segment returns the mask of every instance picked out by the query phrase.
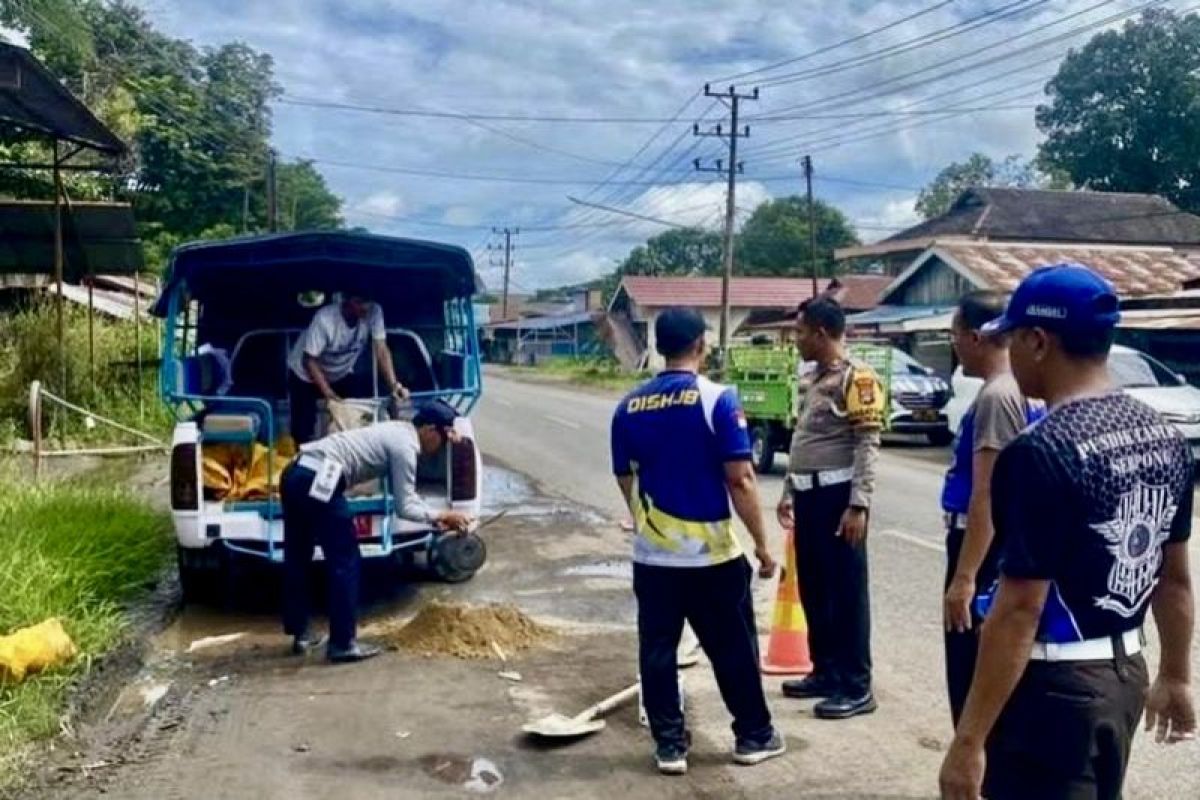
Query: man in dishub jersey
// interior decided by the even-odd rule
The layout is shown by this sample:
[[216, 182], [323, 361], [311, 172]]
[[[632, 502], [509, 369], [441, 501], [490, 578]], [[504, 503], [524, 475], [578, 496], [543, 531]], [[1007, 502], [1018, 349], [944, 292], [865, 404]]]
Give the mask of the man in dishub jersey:
[[[1116, 293], [1105, 280], [1081, 265], [1065, 264], [1036, 270], [1015, 291], [1003, 317], [984, 327], [984, 334], [1011, 335], [1011, 368], [1024, 395], [1046, 400], [1049, 414], [1010, 443], [997, 458], [992, 481], [993, 520], [1001, 554], [1001, 583], [983, 628], [977, 668], [956, 735], [941, 770], [942, 797], [952, 800], [976, 800], [981, 794], [991, 800], [1119, 800], [1134, 733], [1143, 710], [1160, 743], [1195, 738], [1196, 718], [1189, 682], [1193, 603], [1187, 550], [1193, 507], [1193, 459], [1183, 434], [1142, 403], [1114, 389], [1105, 366], [1119, 316]], [[1153, 610], [1162, 646], [1157, 678], [1151, 687], [1139, 632], [1148, 609]]]
[[768, 550], [746, 423], [734, 389], [717, 384], [698, 374], [705, 357], [705, 320], [694, 308], [668, 308], [655, 321], [656, 349], [666, 360], [666, 369], [625, 397], [617, 406], [610, 429], [613, 472], [634, 520], [633, 585], [638, 607], [639, 660], [643, 701], [656, 746], [655, 759], [660, 773], [679, 776], [687, 772], [690, 741], [680, 703], [676, 653], [685, 622], [691, 625], [712, 666], [722, 697], [733, 718], [734, 762], [750, 766], [784, 754], [785, 742], [772, 724], [761, 681], [751, 585], [752, 570], [732, 527], [731, 504], [753, 539], [760, 578], [771, 578], [777, 566]]

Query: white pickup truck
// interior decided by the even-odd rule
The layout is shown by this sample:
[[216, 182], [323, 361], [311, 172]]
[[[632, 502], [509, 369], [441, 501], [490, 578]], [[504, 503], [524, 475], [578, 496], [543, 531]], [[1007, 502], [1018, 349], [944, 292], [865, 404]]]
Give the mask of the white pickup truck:
[[[234, 560], [247, 557], [282, 562], [283, 523], [276, 481], [294, 451], [288, 436], [287, 355], [320, 302], [347, 291], [369, 297], [383, 308], [396, 373], [417, 399], [442, 398], [464, 414], [456, 423], [462, 440], [420, 464], [418, 489], [429, 505], [465, 511], [478, 519], [482, 492], [482, 462], [469, 413], [481, 393], [481, 372], [471, 299], [478, 285], [469, 253], [454, 246], [368, 235], [330, 232], [274, 235], [184, 246], [175, 252], [156, 312], [165, 319], [161, 386], [163, 399], [177, 414], [170, 458], [171, 503], [185, 599], [210, 599], [227, 588]], [[433, 571], [449, 582], [470, 579], [486, 554], [478, 536], [444, 537], [428, 525], [399, 519], [386, 480], [349, 493], [364, 559], [424, 557]], [[356, 369], [378, 388], [377, 369], [368, 347]]]

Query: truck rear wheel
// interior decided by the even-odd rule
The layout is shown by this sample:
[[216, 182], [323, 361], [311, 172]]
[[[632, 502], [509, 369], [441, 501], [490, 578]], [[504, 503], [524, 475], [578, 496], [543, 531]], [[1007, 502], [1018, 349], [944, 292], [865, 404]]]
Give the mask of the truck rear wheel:
[[773, 469], [775, 457], [773, 443], [771, 439], [770, 430], [767, 426], [757, 425], [752, 427], [750, 433], [752, 462], [756, 471], [760, 474], [767, 474]]
[[209, 604], [219, 599], [221, 580], [220, 560], [205, 550], [194, 550], [189, 548], [177, 547], [177, 559], [182, 600], [184, 604]]

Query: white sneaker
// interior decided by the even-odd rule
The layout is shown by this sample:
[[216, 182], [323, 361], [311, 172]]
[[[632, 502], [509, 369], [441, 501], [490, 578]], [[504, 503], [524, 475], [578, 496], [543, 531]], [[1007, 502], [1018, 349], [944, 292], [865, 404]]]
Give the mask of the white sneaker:
[[688, 769], [687, 756], [687, 751], [674, 747], [659, 747], [656, 751], [655, 758], [658, 771], [663, 775], [678, 776], [686, 775]]

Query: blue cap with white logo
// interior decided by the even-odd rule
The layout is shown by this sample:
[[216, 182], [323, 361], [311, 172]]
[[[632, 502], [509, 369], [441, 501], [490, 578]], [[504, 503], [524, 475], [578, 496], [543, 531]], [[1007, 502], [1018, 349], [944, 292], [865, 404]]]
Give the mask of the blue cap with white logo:
[[985, 335], [999, 335], [1016, 329], [1037, 327], [1054, 332], [1084, 332], [1105, 331], [1115, 327], [1120, 320], [1119, 299], [1111, 283], [1087, 267], [1077, 263], [1064, 263], [1039, 268], [1023, 280], [1014, 292], [1003, 316], [983, 326], [982, 331]]

